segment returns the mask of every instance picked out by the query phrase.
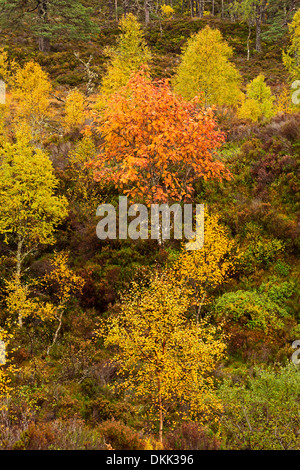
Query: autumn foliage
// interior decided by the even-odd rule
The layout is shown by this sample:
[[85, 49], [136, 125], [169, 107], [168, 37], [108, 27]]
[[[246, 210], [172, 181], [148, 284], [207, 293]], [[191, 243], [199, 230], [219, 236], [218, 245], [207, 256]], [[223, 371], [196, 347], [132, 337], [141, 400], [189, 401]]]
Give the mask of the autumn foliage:
[[[174, 451], [170, 463], [190, 464], [196, 450], [299, 450], [300, 342], [300, 225], [300, 110], [300, 9], [295, 13], [296, 0], [224, 0], [220, 1], [146, 0], [73, 0], [0, 0], [1, 47], [0, 61], [0, 450], [112, 450], [110, 464], [119, 451]], [[100, 35], [86, 42], [84, 30], [92, 26], [89, 16], [94, 12]], [[68, 42], [58, 36], [62, 26], [69, 33]], [[42, 25], [41, 4], [48, 10]], [[9, 29], [8, 13], [17, 30]], [[188, 459], [177, 451], [189, 451]]]
[[224, 135], [217, 128], [212, 109], [204, 109], [200, 107], [197, 100], [188, 103], [173, 93], [167, 80], [151, 81], [148, 73], [142, 70], [133, 76], [125, 87], [112, 97], [102, 115], [98, 117], [98, 131], [104, 139], [98, 156], [91, 164], [94, 168], [95, 180], [113, 184], [128, 196], [150, 203], [174, 200], [181, 201], [189, 199], [193, 193], [193, 182], [200, 177], [204, 179], [228, 177], [228, 173], [221, 162], [216, 157], [216, 151], [224, 141]]

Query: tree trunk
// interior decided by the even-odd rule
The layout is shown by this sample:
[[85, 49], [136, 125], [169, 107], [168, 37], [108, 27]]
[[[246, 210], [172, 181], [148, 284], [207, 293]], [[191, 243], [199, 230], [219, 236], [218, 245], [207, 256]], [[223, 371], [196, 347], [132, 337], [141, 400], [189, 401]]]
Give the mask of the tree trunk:
[[145, 19], [145, 24], [148, 25], [150, 21], [150, 9], [149, 0], [144, 0]]
[[202, 18], [203, 18], [203, 16], [205, 8], [205, 0], [200, 0], [199, 3], [199, 17]]
[[260, 5], [257, 5], [256, 10], [256, 50], [257, 52], [261, 52], [262, 51], [261, 40], [261, 30], [262, 14], [262, 10]]
[[[40, 0], [38, 3], [38, 13], [40, 21], [44, 26], [45, 24], [45, 30], [47, 29], [46, 26], [48, 23], [48, 0]], [[38, 38], [39, 49], [41, 52], [48, 53], [50, 50], [50, 41], [49, 37], [41, 36]]]
[[123, 8], [124, 16], [126, 17], [128, 10], [128, 5], [127, 0], [123, 0]]
[[256, 51], [261, 52], [262, 50], [261, 29], [263, 20], [267, 5], [267, 0], [261, 0], [261, 1], [256, 7]]
[[115, 0], [115, 14], [116, 22], [118, 22], [118, 0]]
[[[19, 286], [21, 282], [22, 262], [22, 253], [23, 241], [21, 237], [19, 236], [17, 248], [16, 259], [17, 263], [16, 265], [16, 269], [15, 278], [16, 286]], [[18, 313], [18, 323], [19, 327], [22, 327], [22, 313], [20, 310]]]
[[39, 37], [38, 39], [39, 51], [46, 53], [50, 52], [50, 39], [47, 37]]
[[250, 45], [251, 29], [251, 24], [248, 25], [248, 29], [247, 46], [247, 61], [249, 61], [250, 57]]
[[163, 443], [163, 410], [161, 393], [161, 389], [160, 378], [158, 378], [158, 392], [159, 410], [159, 440], [162, 445]]
[[190, 6], [191, 16], [193, 19], [194, 15], [194, 0], [190, 0]]
[[108, 4], [109, 12], [109, 20], [113, 20], [114, 14], [114, 7], [113, 0], [109, 0]]
[[59, 316], [58, 317], [59, 322], [53, 338], [52, 343], [48, 348], [47, 351], [47, 356], [49, 355], [50, 351], [56, 342], [58, 335], [62, 325], [62, 320], [64, 311], [62, 306], [61, 308], [61, 312]]

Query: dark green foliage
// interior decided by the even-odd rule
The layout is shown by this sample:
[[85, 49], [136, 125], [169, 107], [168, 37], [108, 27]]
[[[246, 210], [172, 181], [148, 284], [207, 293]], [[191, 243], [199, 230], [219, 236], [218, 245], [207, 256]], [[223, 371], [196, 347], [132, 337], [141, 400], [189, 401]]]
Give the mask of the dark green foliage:
[[81, 40], [87, 39], [96, 34], [99, 30], [98, 26], [91, 19], [92, 13], [92, 9], [84, 6], [81, 1], [51, 0], [0, 0], [0, 23], [3, 27], [18, 28], [26, 26], [40, 41], [40, 51], [49, 52], [49, 41], [64, 36], [74, 39]]

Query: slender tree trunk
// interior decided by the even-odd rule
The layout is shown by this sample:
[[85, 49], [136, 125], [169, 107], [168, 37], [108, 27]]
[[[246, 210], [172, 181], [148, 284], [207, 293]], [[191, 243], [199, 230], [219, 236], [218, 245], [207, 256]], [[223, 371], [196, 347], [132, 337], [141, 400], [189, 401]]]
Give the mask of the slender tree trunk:
[[49, 355], [50, 351], [56, 342], [58, 335], [62, 325], [62, 321], [64, 310], [62, 306], [60, 315], [58, 316], [58, 320], [59, 322], [53, 338], [52, 343], [48, 348], [47, 351], [47, 356]]
[[256, 10], [256, 50], [257, 52], [261, 52], [262, 51], [261, 40], [261, 29], [262, 15], [261, 6], [259, 5], [257, 5]]
[[109, 12], [109, 20], [113, 20], [114, 12], [114, 7], [113, 0], [109, 0], [108, 4]]
[[247, 61], [249, 61], [250, 57], [250, 45], [251, 29], [251, 25], [249, 22], [248, 29], [247, 46]]
[[193, 18], [195, 16], [194, 9], [194, 0], [190, 0], [190, 5], [191, 17]]
[[256, 7], [256, 51], [261, 52], [262, 50], [262, 39], [261, 41], [262, 24], [267, 5], [267, 0], [261, 0], [261, 1]]
[[205, 292], [202, 297], [201, 303], [200, 304], [198, 308], [198, 310], [196, 314], [196, 323], [198, 326], [199, 322], [199, 319], [202, 306], [204, 302], [206, 296], [206, 292]]
[[203, 16], [205, 8], [205, 0], [199, 0], [199, 17], [202, 18], [203, 18]]
[[221, 18], [224, 19], [224, 0], [222, 0], [221, 3]]
[[[16, 286], [20, 286], [21, 282], [22, 264], [22, 254], [23, 240], [20, 235], [18, 239], [16, 258], [17, 263], [16, 264], [16, 269], [15, 278]], [[22, 313], [20, 310], [18, 313], [18, 323], [19, 327], [22, 327]]]
[[115, 14], [116, 22], [118, 22], [118, 0], [115, 0]]
[[128, 0], [123, 0], [123, 6], [124, 14], [125, 18], [127, 16], [128, 8]]
[[[45, 25], [45, 30], [48, 23], [48, 0], [40, 0], [38, 3], [38, 12], [39, 18], [41, 23]], [[41, 36], [38, 38], [39, 50], [44, 53], [48, 53], [50, 50], [50, 41], [49, 37]]]
[[158, 393], [159, 411], [159, 440], [162, 445], [163, 443], [163, 409], [162, 402], [161, 389], [160, 376], [158, 379]]
[[46, 53], [50, 52], [50, 39], [45, 37], [39, 37], [38, 40], [39, 50], [44, 53]]
[[145, 24], [148, 25], [150, 21], [150, 7], [149, 0], [144, 0], [145, 19]]

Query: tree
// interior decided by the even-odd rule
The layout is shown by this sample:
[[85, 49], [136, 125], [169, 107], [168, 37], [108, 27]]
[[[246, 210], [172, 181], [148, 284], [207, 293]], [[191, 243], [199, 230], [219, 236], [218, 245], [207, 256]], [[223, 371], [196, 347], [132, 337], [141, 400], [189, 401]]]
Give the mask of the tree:
[[247, 89], [246, 98], [238, 112], [238, 114], [241, 118], [248, 119], [255, 122], [261, 119], [269, 120], [275, 113], [275, 110], [273, 104], [275, 98], [272, 94], [270, 87], [266, 85], [264, 75], [260, 74], [259, 76], [255, 78], [252, 82], [247, 85]]
[[290, 40], [290, 44], [286, 52], [283, 52], [283, 62], [289, 73], [292, 81], [300, 79], [300, 8], [295, 14], [292, 21], [289, 25]]
[[219, 106], [226, 105], [237, 105], [242, 96], [240, 88], [241, 82], [241, 77], [239, 72], [229, 60], [233, 53], [232, 49], [223, 39], [220, 31], [207, 26], [194, 35], [188, 40], [182, 55], [181, 62], [178, 67], [173, 82], [174, 90], [184, 98], [189, 100], [203, 93], [205, 105], [215, 105]]
[[161, 10], [163, 17], [168, 19], [172, 18], [174, 14], [174, 10], [171, 5], [168, 5], [165, 4], [161, 5]]
[[92, 9], [85, 7], [81, 1], [76, 0], [71, 2], [64, 0], [0, 0], [0, 23], [2, 28], [8, 27], [12, 28], [29, 27], [30, 31], [38, 38], [39, 48], [41, 52], [49, 52], [50, 48], [50, 41], [64, 35], [69, 38], [83, 40], [89, 38], [97, 33], [99, 29], [96, 23], [91, 20], [92, 13]]
[[260, 292], [256, 290], [249, 291], [238, 290], [234, 292], [228, 292], [217, 298], [214, 304], [214, 311], [219, 319], [226, 322], [230, 325], [234, 323], [240, 324], [242, 329], [258, 329], [267, 333], [278, 330], [282, 330], [284, 326], [284, 318], [288, 317], [288, 313], [286, 309], [269, 297], [267, 292]]
[[163, 442], [164, 420], [174, 411], [182, 419], [195, 419], [200, 422], [213, 419], [214, 412], [220, 409], [220, 404], [213, 398], [214, 381], [210, 375], [217, 363], [224, 355], [225, 343], [214, 327], [202, 322], [197, 325], [185, 317], [189, 306], [189, 299], [182, 288], [173, 284], [166, 274], [162, 276], [153, 276], [148, 286], [134, 285], [122, 301], [119, 315], [111, 319], [104, 334], [104, 343], [106, 347], [117, 346], [113, 359], [118, 368], [118, 373], [122, 378], [121, 388], [134, 394], [142, 402], [159, 426], [159, 440]]
[[[54, 230], [67, 214], [67, 202], [65, 197], [56, 196], [55, 192], [57, 188], [58, 182], [53, 173], [52, 163], [46, 154], [39, 149], [34, 149], [29, 143], [26, 135], [18, 135], [15, 144], [5, 142], [0, 150], [0, 160], [1, 164], [0, 171], [0, 234], [4, 235], [4, 241], [12, 247], [16, 265], [14, 279], [16, 289], [20, 288], [24, 265], [29, 255], [35, 251], [40, 244], [54, 244]], [[22, 318], [20, 314], [18, 323], [22, 325]]]
[[40, 136], [47, 119], [50, 115], [49, 99], [52, 86], [47, 74], [47, 73], [42, 70], [41, 66], [33, 61], [30, 61], [24, 65], [24, 67], [18, 69], [13, 79], [13, 93], [18, 102], [17, 111], [17, 119], [25, 122], [29, 127], [33, 140]]
[[255, 11], [253, 7], [253, 2], [243, 2], [235, 1], [231, 6], [231, 11], [232, 13], [237, 14], [242, 17], [243, 21], [247, 23], [248, 27], [247, 46], [247, 60], [251, 59], [250, 58], [250, 41], [252, 29], [255, 23]]
[[18, 67], [17, 64], [14, 59], [10, 59], [8, 52], [3, 49], [5, 48], [0, 48], [0, 79], [4, 81], [5, 81], [6, 84], [10, 84], [14, 75], [15, 74]]
[[228, 232], [219, 220], [219, 216], [206, 214], [204, 220], [204, 241], [202, 249], [189, 250], [183, 249], [178, 258], [172, 267], [172, 276], [174, 284], [178, 284], [189, 289], [191, 298], [191, 304], [195, 313], [196, 322], [199, 321], [202, 306], [208, 303], [213, 292], [217, 287], [223, 285], [229, 276], [234, 272], [236, 259], [237, 255], [234, 241], [230, 239]]
[[59, 321], [55, 331], [51, 345], [47, 348], [47, 354], [48, 356], [57, 339], [62, 325], [62, 319], [72, 295], [76, 293], [81, 293], [84, 284], [84, 280], [70, 269], [68, 265], [68, 255], [65, 253], [56, 253], [51, 263], [52, 265], [52, 269], [49, 274], [45, 275], [44, 281], [49, 288], [54, 292], [56, 309], [55, 318]]
[[255, 366], [252, 374], [247, 374], [247, 380], [233, 384], [231, 380], [226, 379], [219, 389], [218, 395], [224, 405], [223, 411], [220, 418], [223, 431], [230, 449], [249, 450], [298, 450], [300, 445], [299, 426], [299, 406], [298, 399], [300, 392], [299, 370], [294, 364], [289, 363], [281, 365], [271, 365], [263, 367]]
[[268, 2], [265, 15], [266, 19], [265, 22], [267, 26], [266, 30], [262, 32], [262, 41], [270, 43], [281, 40], [286, 35], [288, 23], [292, 20], [296, 10], [296, 0], [273, 0], [270, 2]]
[[74, 128], [82, 126], [85, 120], [85, 101], [84, 97], [80, 91], [75, 89], [70, 92], [67, 97], [65, 103], [65, 112], [64, 125], [66, 130], [71, 130]]
[[22, 326], [24, 319], [29, 318], [37, 319], [43, 321], [47, 320], [53, 321], [56, 317], [55, 307], [49, 302], [44, 302], [38, 297], [33, 295], [34, 290], [41, 286], [36, 281], [36, 280], [26, 284], [21, 282], [21, 280], [15, 277], [6, 281], [6, 304], [8, 316], [6, 320], [7, 327], [13, 332], [17, 319], [19, 326]]
[[123, 89], [112, 97], [99, 119], [98, 129], [103, 138], [100, 154], [91, 162], [96, 181], [112, 182], [132, 199], [136, 198], [149, 204], [153, 202], [166, 202], [172, 200], [187, 200], [193, 192], [192, 182], [197, 178], [205, 179], [229, 177], [224, 166], [214, 155], [224, 140], [224, 135], [216, 129], [216, 124], [211, 110], [198, 107], [196, 102], [186, 102], [172, 93], [167, 81], [152, 82], [147, 74], [142, 71], [134, 75]]
[[[232, 6], [234, 12], [240, 16], [248, 23], [249, 27], [249, 33], [250, 35], [252, 25], [255, 24], [256, 28], [256, 45], [255, 47], [257, 52], [262, 52], [262, 24], [268, 5], [268, 0], [235, 0]], [[248, 42], [250, 38], [248, 35]], [[249, 44], [248, 49], [249, 51]]]
[[7, 357], [8, 348], [12, 346], [11, 345], [13, 340], [13, 335], [9, 333], [4, 329], [0, 327], [0, 409], [2, 413], [7, 407], [7, 398], [11, 395], [13, 391], [12, 380], [12, 376], [17, 372], [17, 368], [13, 365], [12, 360]]
[[151, 59], [151, 52], [145, 41], [142, 29], [137, 19], [134, 15], [130, 14], [125, 17], [122, 17], [119, 23], [119, 26], [121, 33], [118, 39], [116, 47], [112, 48], [106, 48], [106, 53], [110, 58], [110, 62], [108, 66], [106, 74], [104, 75], [100, 89], [100, 93], [103, 95], [105, 100], [113, 93], [119, 89], [127, 83], [132, 73], [138, 71], [142, 65], [145, 65], [149, 63]]
[[82, 214], [90, 220], [100, 202], [101, 198], [99, 187], [99, 183], [95, 182], [93, 175], [93, 169], [86, 164], [97, 156], [98, 150], [91, 135], [85, 135], [82, 139], [77, 142], [75, 146], [70, 152], [68, 156], [68, 160], [69, 162], [65, 172], [68, 177], [70, 182], [66, 191], [68, 199], [70, 202], [81, 209]]

